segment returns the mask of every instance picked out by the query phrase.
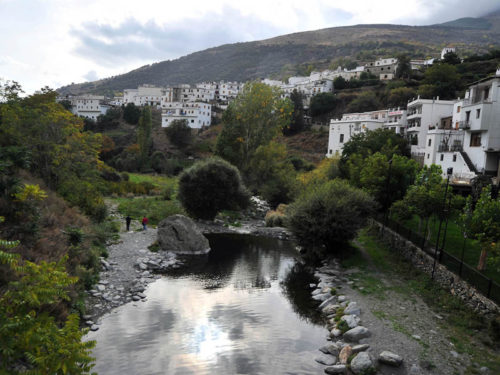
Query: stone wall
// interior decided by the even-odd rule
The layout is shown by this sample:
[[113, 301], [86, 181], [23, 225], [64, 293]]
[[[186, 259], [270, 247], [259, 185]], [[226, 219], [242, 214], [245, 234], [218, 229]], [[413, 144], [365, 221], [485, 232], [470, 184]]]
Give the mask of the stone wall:
[[[484, 296], [465, 281], [442, 265], [437, 261], [434, 276], [434, 280], [453, 295], [457, 296], [468, 306], [480, 315], [488, 319], [492, 319], [500, 313], [500, 307]], [[395, 250], [418, 269], [431, 276], [434, 259], [413, 243], [387, 227], [384, 228], [382, 224], [373, 220], [372, 227], [387, 244], [394, 250]]]

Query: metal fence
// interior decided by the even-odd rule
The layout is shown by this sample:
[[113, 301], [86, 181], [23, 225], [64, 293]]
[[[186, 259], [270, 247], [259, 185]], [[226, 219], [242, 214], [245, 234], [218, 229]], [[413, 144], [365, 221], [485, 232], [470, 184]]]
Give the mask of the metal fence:
[[[473, 286], [486, 297], [500, 305], [500, 285], [474, 268], [443, 249], [439, 249], [437, 253], [437, 261], [443, 265]], [[434, 258], [436, 253], [435, 248], [435, 244], [431, 244], [425, 237], [406, 227], [398, 222], [386, 217], [378, 217], [379, 222], [383, 224], [424, 250], [427, 254]]]

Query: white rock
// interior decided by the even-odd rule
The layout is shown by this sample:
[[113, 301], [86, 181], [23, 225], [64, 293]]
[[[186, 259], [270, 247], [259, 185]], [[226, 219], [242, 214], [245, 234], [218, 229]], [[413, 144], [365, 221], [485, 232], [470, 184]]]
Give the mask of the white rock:
[[334, 365], [337, 362], [337, 358], [333, 356], [329, 355], [325, 355], [320, 357], [315, 358], [315, 361], [321, 364], [328, 366]]
[[384, 351], [380, 353], [378, 358], [379, 362], [392, 366], [398, 367], [402, 364], [403, 360], [404, 359], [400, 356], [396, 354], [389, 351]]
[[326, 374], [332, 375], [339, 374], [346, 374], [347, 372], [347, 366], [345, 365], [337, 365], [329, 367], [328, 367], [324, 370]]
[[360, 319], [358, 316], [354, 315], [345, 315], [341, 317], [341, 320], [346, 322], [349, 328], [352, 328], [350, 329], [357, 327], [360, 321]]
[[346, 341], [353, 342], [357, 342], [362, 339], [365, 338], [370, 337], [371, 335], [370, 331], [365, 327], [361, 326], [357, 326], [357, 327], [351, 329], [344, 333], [344, 338]]
[[350, 367], [352, 372], [357, 375], [361, 374], [366, 373], [372, 369], [374, 368], [373, 363], [371, 359], [369, 354], [366, 352], [362, 352], [358, 354], [357, 354], [355, 358], [351, 361]]
[[344, 314], [347, 314], [345, 315], [351, 314], [359, 316], [360, 314], [360, 308], [358, 307], [356, 302], [350, 302], [346, 308], [345, 307]]

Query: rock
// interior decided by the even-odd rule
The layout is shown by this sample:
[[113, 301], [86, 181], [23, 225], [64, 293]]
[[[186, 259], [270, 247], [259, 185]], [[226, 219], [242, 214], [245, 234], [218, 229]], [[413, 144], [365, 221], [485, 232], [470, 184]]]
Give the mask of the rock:
[[360, 314], [360, 308], [358, 307], [356, 302], [350, 302], [344, 311], [344, 314], [349, 315], [355, 315], [359, 316]]
[[105, 290], [105, 286], [100, 284], [99, 285], [98, 283], [97, 288], [100, 292], [103, 292]]
[[413, 338], [416, 340], [421, 340], [421, 336], [417, 335], [412, 335], [412, 339]]
[[316, 284], [309, 284], [310, 289], [311, 288], [315, 288], [316, 286]]
[[135, 296], [132, 296], [132, 300], [134, 301], [138, 301], [142, 299], [137, 295], [133, 295]]
[[158, 225], [158, 242], [160, 249], [181, 254], [207, 254], [210, 250], [210, 246], [207, 238], [203, 235], [194, 222], [189, 218], [179, 214], [170, 216], [163, 220]]
[[337, 361], [337, 358], [333, 356], [327, 355], [326, 355], [319, 357], [315, 358], [315, 361], [321, 364], [328, 366], [334, 365]]
[[338, 299], [339, 303], [346, 301], [347, 297], [345, 295], [341, 295], [337, 297], [339, 298]]
[[457, 352], [452, 350], [451, 352], [450, 350], [450, 354], [456, 359], [459, 358], [459, 354]]
[[95, 325], [94, 324], [94, 322], [92, 320], [88, 320], [84, 323], [89, 326]]
[[320, 309], [322, 309], [327, 306], [334, 303], [336, 299], [336, 296], [330, 296], [330, 297], [323, 301], [319, 306]]
[[338, 337], [342, 335], [342, 331], [337, 328], [333, 328], [335, 329], [332, 329], [330, 333], [332, 337]]
[[322, 302], [327, 300], [332, 297], [329, 293], [325, 293], [323, 294], [319, 294], [312, 296], [313, 299], [318, 301], [322, 301]]
[[336, 310], [341, 306], [337, 305], [334, 305], [330, 304], [328, 305], [322, 309], [322, 312], [327, 315], [334, 314], [335, 314]]
[[360, 319], [358, 316], [354, 315], [345, 315], [341, 317], [341, 320], [345, 321], [349, 327], [350, 328], [354, 328], [358, 326]]
[[360, 352], [351, 362], [350, 367], [352, 372], [357, 375], [368, 373], [370, 371], [374, 370], [374, 366], [372, 360], [370, 356], [367, 352]]
[[136, 294], [138, 295], [136, 296], [138, 296], [142, 299], [146, 298], [146, 295], [144, 293], [140, 292]]
[[109, 281], [107, 280], [102, 280], [98, 282], [98, 284], [107, 285], [109, 284]]
[[422, 375], [423, 373], [421, 369], [418, 365], [414, 364], [413, 364], [410, 369], [409, 371], [409, 375]]
[[99, 330], [99, 326], [98, 326], [94, 324], [94, 326], [93, 324], [90, 328], [91, 331], [95, 331]]
[[340, 352], [339, 356], [339, 360], [341, 364], [347, 364], [349, 358], [352, 354], [352, 347], [348, 345], [345, 345]]
[[311, 293], [312, 295], [313, 296], [324, 293], [323, 291], [322, 293], [322, 289], [318, 288], [319, 289], [316, 289]]
[[404, 359], [400, 356], [396, 354], [389, 351], [384, 351], [380, 353], [378, 358], [379, 362], [383, 363], [387, 365], [398, 367], [402, 364], [403, 360]]
[[369, 330], [365, 327], [361, 326], [357, 326], [357, 327], [351, 329], [344, 333], [344, 338], [346, 341], [355, 342], [360, 342], [358, 341], [364, 338], [370, 337], [371, 334]]
[[358, 353], [364, 351], [365, 351], [370, 348], [370, 345], [366, 344], [360, 344], [352, 347], [352, 351], [354, 355], [354, 353]]
[[325, 354], [329, 354], [328, 347], [328, 345], [326, 345], [324, 346], [320, 348], [319, 347], [319, 351], [320, 351]]
[[140, 264], [139, 262], [139, 269], [143, 271], [147, 270], [148, 268], [149, 267], [145, 264], [141, 262]]
[[328, 366], [325, 370], [325, 373], [330, 375], [339, 374], [346, 374], [347, 372], [347, 366], [342, 364], [341, 365], [337, 365], [329, 367]]
[[479, 371], [484, 374], [487, 374], [489, 372], [489, 368], [484, 366], [480, 368]]
[[85, 315], [82, 316], [82, 320], [88, 320], [92, 319], [92, 315], [87, 315], [89, 314]]

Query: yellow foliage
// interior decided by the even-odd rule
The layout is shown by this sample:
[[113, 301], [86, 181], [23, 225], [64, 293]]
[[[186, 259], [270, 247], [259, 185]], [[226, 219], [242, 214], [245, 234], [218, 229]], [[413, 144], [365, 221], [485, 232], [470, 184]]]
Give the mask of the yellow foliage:
[[314, 170], [300, 174], [298, 178], [301, 184], [304, 188], [314, 183], [322, 183], [326, 182], [329, 178], [329, 172], [338, 164], [339, 160], [338, 158], [324, 158], [318, 165]]
[[20, 202], [35, 201], [41, 201], [48, 197], [45, 191], [41, 189], [39, 185], [25, 184], [21, 191], [15, 194], [14, 195], [15, 200]]

